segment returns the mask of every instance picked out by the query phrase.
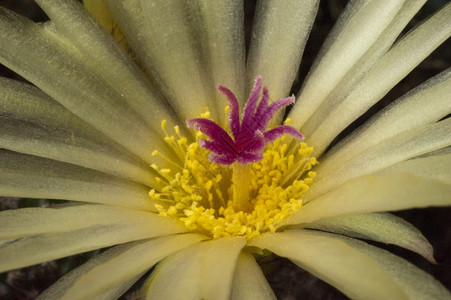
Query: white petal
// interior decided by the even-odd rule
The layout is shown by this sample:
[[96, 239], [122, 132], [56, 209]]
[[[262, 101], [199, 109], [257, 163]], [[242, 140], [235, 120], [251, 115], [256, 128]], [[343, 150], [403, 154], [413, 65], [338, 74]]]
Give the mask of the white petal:
[[419, 230], [409, 223], [400, 218], [390, 214], [384, 213], [373, 213], [369, 214], [352, 214], [326, 218], [305, 225], [306, 228], [310, 228], [317, 229], [351, 237], [372, 240], [389, 244], [393, 244], [408, 249], [417, 253], [428, 259], [429, 261], [434, 262], [432, 247]]
[[342, 241], [330, 237], [324, 234], [306, 230], [297, 230], [279, 233], [269, 234], [264, 234], [251, 241], [250, 245], [269, 250], [280, 256], [285, 257], [289, 259], [302, 268], [335, 287], [351, 298], [360, 299], [406, 299], [406, 296], [388, 273], [383, 270], [368, 256], [354, 249]]
[[0, 105], [4, 115], [34, 123], [41, 123], [47, 126], [69, 130], [78, 135], [82, 135], [93, 140], [105, 142], [106, 137], [82, 120], [67, 110], [59, 103], [33, 85], [2, 77], [0, 77]]
[[314, 147], [317, 155], [322, 153], [336, 136], [350, 124], [380, 99], [412, 70], [435, 49], [451, 35], [451, 2], [442, 9], [402, 39], [388, 52], [379, 60], [363, 79], [341, 103], [328, 115], [308, 138], [308, 142]]
[[231, 297], [232, 300], [263, 300], [270, 299], [277, 300], [262, 271], [252, 255], [244, 251], [239, 256], [234, 276]]
[[156, 186], [156, 181], [153, 180], [151, 169], [143, 164], [139, 165], [126, 156], [100, 144], [93, 142], [64, 129], [48, 127], [42, 124], [23, 121], [14, 118], [4, 117], [0, 116], [0, 147], [5, 149], [66, 162], [93, 169], [148, 185]]
[[431, 123], [436, 122], [451, 113], [451, 98], [447, 95], [451, 95], [451, 68], [429, 80], [404, 96], [399, 99], [376, 115], [337, 145], [330, 150], [321, 161], [321, 164], [318, 169], [326, 172], [334, 169], [356, 156], [359, 152], [373, 147], [385, 140], [395, 136], [402, 132]]
[[145, 186], [97, 171], [57, 161], [11, 152], [4, 150], [0, 150], [0, 194], [6, 196], [71, 200], [87, 202], [101, 203], [145, 210], [155, 211], [155, 203], [148, 194], [149, 189]]
[[[16, 138], [9, 140], [1, 145], [1, 147], [15, 151], [49, 158], [79, 165], [140, 182], [157, 186], [154, 177], [155, 173], [150, 175], [153, 171], [147, 163], [70, 112], [60, 104], [32, 85], [5, 78], [0, 78], [0, 107], [5, 116], [21, 121], [35, 125], [37, 132], [50, 131], [49, 133], [34, 140], [30, 137], [26, 137], [26, 132], [13, 128], [13, 136], [15, 131], [19, 131]], [[173, 167], [163, 156], [154, 156], [151, 161], [162, 168]], [[167, 157], [171, 157], [171, 153], [162, 149], [158, 149]], [[154, 144], [151, 149], [147, 149], [148, 155], [154, 150], [158, 143]], [[45, 142], [46, 138], [52, 142]], [[64, 151], [59, 147], [66, 147]], [[4, 129], [2, 134], [7, 134]], [[62, 137], [66, 135], [66, 140]], [[92, 158], [93, 154], [97, 158]]]
[[434, 156], [439, 156], [451, 154], [451, 147], [449, 146], [444, 148], [443, 148], [430, 152], [424, 154], [413, 159], [421, 158], [424, 158]]
[[[122, 282], [118, 284], [111, 289], [104, 293], [94, 298], [91, 299], [93, 300], [103, 300], [120, 299], [120, 295], [121, 296], [129, 290], [144, 274], [140, 274], [127, 281]], [[37, 298], [46, 300], [45, 296], [44, 298]], [[56, 297], [55, 297], [55, 299], [60, 299]]]
[[340, 238], [345, 242], [355, 249], [371, 257], [382, 269], [391, 274], [393, 278], [407, 296], [411, 299], [451, 299], [451, 294], [444, 286], [430, 275], [403, 259], [386, 251], [359, 241], [352, 239]]
[[156, 219], [161, 218], [152, 213], [132, 209], [116, 207], [105, 205], [83, 205], [78, 205], [60, 208], [28, 208], [9, 210], [0, 212], [0, 239], [14, 239], [50, 233], [69, 232], [97, 225], [102, 225], [114, 223], [120, 224], [129, 222], [131, 220], [139, 218], [143, 219], [150, 218]]
[[184, 249], [169, 257], [161, 262], [151, 276], [146, 297], [150, 299], [191, 299], [195, 300], [202, 299], [228, 299], [231, 292], [233, 276], [239, 254], [245, 243], [245, 239], [240, 237], [225, 238], [199, 243]]
[[316, 109], [347, 73], [352, 68], [377, 40], [391, 22], [401, 7], [404, 1], [376, 1], [354, 1], [350, 2], [340, 17], [322, 48], [312, 69], [304, 85], [298, 98], [297, 103], [290, 114], [292, 121], [291, 125], [300, 128]]
[[[346, 74], [322, 102], [306, 123], [302, 124], [302, 132], [308, 137], [335, 108], [340, 103], [346, 98], [378, 60], [389, 50], [393, 43], [405, 27], [423, 5], [427, 1], [423, 0], [414, 0], [412, 1], [405, 1], [403, 5], [386, 29], [379, 36], [372, 46], [359, 59]], [[296, 120], [296, 116], [291, 116]], [[304, 109], [302, 107], [297, 110]]]
[[117, 222], [112, 221], [108, 224], [95, 225], [69, 232], [42, 234], [37, 236], [24, 238], [5, 245], [0, 248], [0, 272], [6, 271], [76, 254], [114, 245], [153, 237], [169, 235], [186, 231], [186, 227], [172, 218], [162, 217], [155, 214], [149, 214], [143, 217], [137, 212], [135, 218], [128, 216], [128, 220]]
[[[244, 24], [243, 26], [244, 17], [243, 2], [239, 1], [222, 1], [202, 0], [196, 2], [200, 13], [202, 25], [200, 26], [203, 31], [198, 38], [204, 38], [203, 45], [205, 49], [204, 59], [208, 59], [208, 64], [211, 69], [211, 82], [212, 86], [221, 85], [226, 87], [232, 91], [239, 101], [245, 101], [245, 96], [244, 92], [245, 73]], [[215, 106], [219, 109], [219, 118], [223, 123], [226, 119], [222, 109], [229, 104], [225, 96], [218, 92], [214, 92], [214, 97], [216, 100]]]
[[291, 1], [258, 1], [254, 19], [254, 23], [247, 63], [248, 85], [248, 93], [252, 88], [256, 77], [262, 76], [264, 85], [268, 87], [272, 101], [288, 96], [292, 84], [297, 73], [306, 42], [315, 18], [319, 3], [318, 1], [298, 0]]
[[[10, 118], [15, 121], [7, 120], [0, 123], [3, 128], [0, 132], [0, 147], [14, 151], [53, 159], [83, 166], [139, 182], [156, 186], [148, 165], [82, 120], [75, 116], [54, 100], [34, 86], [5, 78], [0, 78], [0, 106], [5, 118]], [[7, 124], [13, 125], [5, 128]], [[24, 124], [20, 128], [19, 124]]]
[[[383, 175], [397, 173], [407, 173], [412, 174], [426, 178], [440, 180], [444, 182], [451, 183], [451, 153], [444, 151], [443, 152], [439, 152], [434, 155], [428, 155], [424, 157], [416, 158], [399, 163], [375, 173], [377, 175]], [[445, 148], [449, 151], [451, 150], [450, 148]]]
[[440, 180], [403, 173], [396, 173], [383, 176], [379, 176], [367, 175], [358, 177], [348, 181], [336, 189], [326, 194], [307, 203], [299, 210], [282, 222], [279, 226], [294, 224], [309, 223], [323, 218], [330, 217], [352, 213], [365, 213], [372, 212], [391, 211], [432, 206], [444, 206], [451, 205], [451, 184]]
[[[113, 247], [96, 256], [85, 263], [66, 274], [37, 297], [37, 300], [59, 300], [66, 290], [81, 276], [97, 266], [107, 262], [117, 256], [129, 249], [140, 242], [130, 242], [125, 244]], [[137, 276], [129, 281], [122, 283], [108, 293], [108, 297], [96, 297], [95, 300], [105, 299], [106, 300], [119, 298], [122, 294], [138, 280], [140, 276]]]
[[377, 147], [373, 147], [363, 151], [349, 161], [345, 162], [338, 166], [328, 166], [323, 169], [319, 166], [317, 170], [317, 176], [314, 184], [306, 196], [309, 200], [324, 194], [348, 180], [361, 175], [370, 174], [395, 164], [420, 155], [449, 146], [451, 143], [451, 119], [446, 119], [437, 123], [422, 126], [422, 127], [409, 130], [378, 144]]
[[41, 26], [32, 22], [25, 18], [14, 14], [6, 9], [2, 9], [0, 15], [0, 26], [2, 30], [0, 34], [0, 61], [7, 66], [29, 80], [76, 115], [133, 153], [150, 162], [149, 153], [157, 146], [164, 150], [166, 146], [162, 140], [152, 135], [153, 131], [142, 118], [127, 105], [111, 87], [92, 71], [81, 53], [65, 39], [48, 26]]
[[[207, 85], [209, 81], [202, 67], [201, 55], [193, 29], [190, 25], [195, 24], [198, 20], [189, 20], [191, 16], [188, 4], [178, 1], [141, 1], [137, 0], [123, 1], [113, 1], [107, 0], [106, 3], [112, 14], [146, 70], [155, 80], [158, 86], [169, 99], [172, 105], [182, 120], [198, 117], [200, 113], [204, 112], [206, 106], [211, 103], [214, 87]], [[213, 118], [217, 114], [214, 107], [210, 107]]]
[[161, 120], [165, 119], [171, 122], [172, 118], [168, 109], [155, 94], [150, 88], [150, 84], [145, 78], [145, 76], [128, 55], [125, 54], [111, 35], [104, 30], [80, 4], [74, 1], [60, 1], [56, 2], [45, 0], [38, 0], [37, 2], [56, 25], [58, 31], [71, 41], [84, 55], [84, 59], [88, 62], [92, 69], [110, 85], [110, 88], [114, 89], [123, 101], [127, 102], [143, 119], [149, 123], [150, 127], [157, 129], [156, 136], [160, 134], [159, 130]]
[[64, 294], [60, 299], [92, 299], [97, 296], [101, 295], [122, 282], [127, 281], [144, 272], [149, 269], [159, 261], [179, 250], [199, 242], [207, 237], [199, 235], [187, 234], [189, 235], [178, 235], [162, 237], [140, 243], [105, 262], [93, 268], [78, 278]]

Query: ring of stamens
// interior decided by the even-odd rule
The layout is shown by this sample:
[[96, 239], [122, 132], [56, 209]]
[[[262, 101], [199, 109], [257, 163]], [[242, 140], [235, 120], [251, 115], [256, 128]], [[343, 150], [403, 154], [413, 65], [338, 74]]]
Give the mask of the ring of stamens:
[[[208, 235], [215, 238], [234, 236], [243, 236], [250, 239], [264, 232], [275, 232], [277, 224], [302, 207], [302, 196], [312, 183], [315, 173], [309, 170], [318, 162], [311, 155], [313, 149], [304, 143], [295, 141], [295, 146], [290, 147], [285, 136], [268, 145], [263, 153], [263, 160], [253, 163], [251, 169], [250, 206], [247, 211], [236, 211], [233, 206], [232, 195], [232, 167], [213, 163], [208, 159], [209, 151], [199, 146], [198, 140], [206, 138], [199, 130], [196, 135], [196, 141], [189, 143], [187, 138], [180, 135], [179, 130], [175, 128], [177, 136], [169, 135], [165, 129], [166, 136], [165, 141], [179, 155], [184, 154], [184, 165], [180, 167], [180, 171], [175, 172], [170, 169], [159, 169], [157, 165], [152, 165], [159, 174], [161, 186], [157, 189], [152, 189], [149, 194], [154, 199], [159, 200], [160, 204], [156, 205], [160, 215], [176, 218], [183, 222], [189, 230]], [[154, 152], [155, 156], [161, 154]]]

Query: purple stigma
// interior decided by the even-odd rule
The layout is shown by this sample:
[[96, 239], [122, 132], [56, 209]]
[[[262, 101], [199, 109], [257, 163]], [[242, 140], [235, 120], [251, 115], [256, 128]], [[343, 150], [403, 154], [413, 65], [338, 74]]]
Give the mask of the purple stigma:
[[268, 100], [269, 96], [267, 87], [263, 87], [263, 94], [260, 103], [257, 105], [262, 83], [262, 79], [259, 75], [256, 80], [255, 85], [247, 102], [246, 102], [242, 118], [240, 123], [239, 105], [235, 95], [228, 89], [222, 86], [218, 86], [218, 90], [227, 96], [230, 106], [228, 117], [228, 123], [232, 136], [218, 124], [210, 120], [202, 118], [191, 119], [187, 121], [188, 128], [195, 128], [208, 136], [209, 140], [201, 139], [198, 142], [200, 146], [212, 152], [209, 157], [210, 161], [224, 165], [229, 165], [237, 161], [242, 165], [246, 165], [251, 163], [260, 161], [263, 157], [263, 151], [267, 144], [286, 134], [288, 134], [300, 140], [304, 140], [304, 136], [295, 128], [287, 125], [282, 125], [266, 131], [269, 122], [276, 112], [285, 107], [295, 102], [294, 96], [276, 101], [268, 106]]

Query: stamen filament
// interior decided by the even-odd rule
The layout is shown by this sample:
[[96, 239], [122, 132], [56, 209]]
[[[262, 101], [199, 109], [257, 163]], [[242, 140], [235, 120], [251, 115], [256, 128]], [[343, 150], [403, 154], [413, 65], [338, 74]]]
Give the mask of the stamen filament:
[[162, 158], [169, 164], [170, 164], [175, 167], [179, 171], [180, 171], [184, 168], [179, 164], [181, 163], [176, 162], [168, 157], [164, 155], [156, 150], [152, 153], [151, 157], [152, 156], [158, 156]]

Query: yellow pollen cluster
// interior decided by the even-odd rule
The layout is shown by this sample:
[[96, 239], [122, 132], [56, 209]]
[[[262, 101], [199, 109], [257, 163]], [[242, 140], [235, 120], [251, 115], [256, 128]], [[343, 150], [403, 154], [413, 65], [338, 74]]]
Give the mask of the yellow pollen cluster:
[[[247, 211], [235, 211], [232, 204], [232, 167], [220, 165], [210, 162], [208, 158], [209, 151], [200, 147], [197, 142], [188, 143], [186, 138], [180, 135], [179, 129], [175, 128], [177, 137], [168, 135], [165, 129], [167, 123], [163, 122], [162, 126], [167, 135], [165, 140], [168, 144], [180, 158], [184, 157], [183, 164], [174, 171], [167, 169], [160, 169], [155, 165], [151, 165], [159, 174], [157, 181], [162, 185], [151, 190], [149, 194], [152, 198], [160, 201], [161, 205], [156, 205], [160, 215], [178, 218], [190, 230], [211, 236], [215, 238], [234, 236], [243, 236], [250, 239], [264, 232], [275, 232], [277, 224], [302, 207], [302, 196], [312, 183], [315, 173], [309, 170], [318, 162], [311, 155], [313, 149], [304, 143], [300, 143], [290, 139], [291, 144], [285, 141], [284, 136], [266, 147], [263, 160], [252, 164], [251, 173], [250, 206]], [[195, 139], [205, 138], [199, 131]], [[152, 156], [160, 155], [159, 151], [153, 151]]]

